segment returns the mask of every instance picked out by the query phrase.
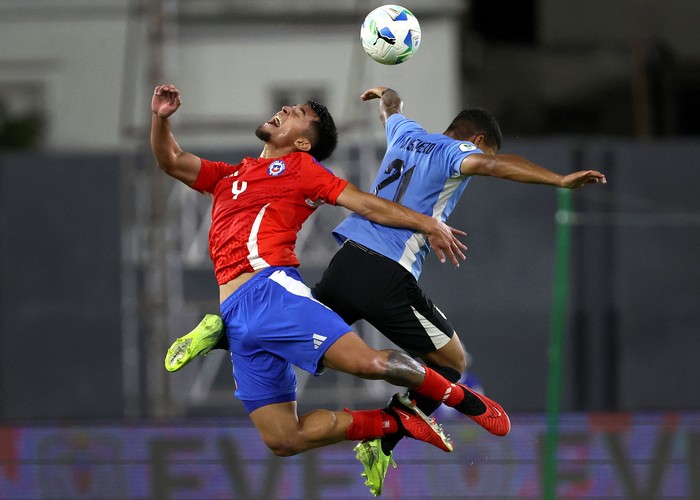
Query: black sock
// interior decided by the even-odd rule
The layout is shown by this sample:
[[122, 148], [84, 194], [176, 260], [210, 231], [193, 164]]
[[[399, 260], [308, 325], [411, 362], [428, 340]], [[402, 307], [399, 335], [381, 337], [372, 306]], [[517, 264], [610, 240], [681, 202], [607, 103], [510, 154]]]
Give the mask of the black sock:
[[219, 340], [213, 349], [218, 349], [229, 350], [230, 346], [229, 344], [227, 335], [224, 334]]
[[[427, 415], [430, 415], [438, 409], [442, 403], [433, 400], [409, 390], [407, 394], [410, 399], [415, 401], [418, 408]], [[399, 432], [382, 438], [382, 450], [386, 456], [393, 450], [398, 443], [404, 436], [403, 432]], [[454, 383], [458, 382], [462, 375], [457, 370], [444, 366], [435, 365], [430, 367], [451, 382]], [[477, 399], [478, 403], [483, 404]], [[465, 397], [465, 400], [471, 398]]]
[[464, 400], [454, 406], [455, 409], [466, 415], [476, 416], [481, 415], [485, 413], [487, 409], [484, 403], [480, 399], [470, 392], [463, 389], [464, 391]]

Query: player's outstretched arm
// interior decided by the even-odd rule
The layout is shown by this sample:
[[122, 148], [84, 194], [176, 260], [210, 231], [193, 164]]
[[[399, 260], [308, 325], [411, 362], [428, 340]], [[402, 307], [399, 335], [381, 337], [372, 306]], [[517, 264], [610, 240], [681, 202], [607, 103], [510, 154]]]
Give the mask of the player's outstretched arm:
[[567, 175], [560, 175], [528, 160], [518, 155], [502, 154], [491, 155], [479, 154], [473, 154], [466, 157], [459, 166], [463, 175], [477, 175], [497, 177], [525, 183], [543, 184], [572, 189], [579, 188], [588, 184], [607, 183], [605, 175], [595, 170], [578, 171]]
[[465, 260], [464, 252], [468, 247], [457, 239], [457, 235], [466, 235], [463, 231], [453, 228], [434, 218], [414, 211], [406, 207], [362, 191], [352, 184], [348, 184], [336, 200], [336, 204], [344, 207], [376, 223], [389, 226], [413, 229], [426, 234], [432, 247], [441, 262], [445, 262], [448, 257], [455, 266], [459, 266], [458, 258]]
[[181, 104], [180, 93], [178, 89], [172, 85], [160, 85], [155, 87], [151, 105], [152, 115], [152, 122], [150, 140], [152, 149], [160, 168], [169, 175], [181, 181], [191, 187], [195, 183], [201, 167], [201, 159], [193, 154], [183, 151], [176, 141], [171, 131], [169, 117], [178, 110]]
[[400, 97], [396, 91], [390, 88], [382, 86], [367, 89], [361, 96], [361, 100], [366, 101], [377, 98], [380, 98], [380, 118], [384, 126], [388, 117], [394, 114], [402, 112], [403, 103]]

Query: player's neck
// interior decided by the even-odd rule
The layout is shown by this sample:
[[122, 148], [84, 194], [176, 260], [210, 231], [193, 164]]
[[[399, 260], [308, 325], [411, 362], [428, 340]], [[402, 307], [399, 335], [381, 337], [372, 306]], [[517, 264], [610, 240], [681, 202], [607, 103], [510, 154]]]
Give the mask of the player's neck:
[[453, 139], [457, 140], [461, 140], [454, 132], [450, 131], [446, 131], [442, 134]]
[[279, 158], [287, 155], [297, 150], [290, 147], [278, 148], [266, 143], [259, 157], [261, 158], [270, 159]]

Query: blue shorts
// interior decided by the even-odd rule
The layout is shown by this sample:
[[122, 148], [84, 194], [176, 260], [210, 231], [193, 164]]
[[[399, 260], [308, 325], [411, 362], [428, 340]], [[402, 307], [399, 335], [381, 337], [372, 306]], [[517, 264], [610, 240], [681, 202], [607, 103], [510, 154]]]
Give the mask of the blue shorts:
[[225, 323], [233, 366], [233, 374], [236, 386], [235, 396], [242, 401], [248, 413], [265, 405], [296, 400], [296, 378], [292, 364], [317, 376], [323, 371], [322, 358], [328, 348], [339, 338], [352, 330], [337, 314], [313, 298], [311, 291], [303, 282], [298, 270], [288, 267], [271, 267], [265, 269], [243, 284], [221, 304], [221, 315]]

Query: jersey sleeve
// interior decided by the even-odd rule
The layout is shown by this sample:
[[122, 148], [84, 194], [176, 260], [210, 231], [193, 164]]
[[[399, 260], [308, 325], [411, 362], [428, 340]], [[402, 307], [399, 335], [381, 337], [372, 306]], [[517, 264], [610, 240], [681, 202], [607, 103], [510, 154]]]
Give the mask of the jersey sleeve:
[[450, 169], [447, 175], [450, 176], [456, 176], [461, 175], [461, 162], [467, 157], [472, 154], [484, 154], [477, 146], [470, 142], [466, 141], [453, 141], [446, 150], [445, 153], [447, 159], [444, 163]]
[[301, 171], [301, 187], [304, 195], [313, 202], [322, 201], [335, 206], [337, 198], [347, 185], [348, 181], [336, 176], [329, 170], [314, 159], [310, 155], [302, 162]]
[[386, 122], [386, 128], [387, 144], [388, 148], [402, 141], [402, 138], [408, 134], [423, 133], [423, 134], [427, 132], [416, 122], [407, 118], [398, 112], [389, 116]]
[[194, 189], [200, 192], [204, 192], [213, 193], [217, 183], [225, 174], [225, 169], [230, 166], [224, 162], [213, 162], [202, 158], [200, 171], [196, 180], [193, 186]]

